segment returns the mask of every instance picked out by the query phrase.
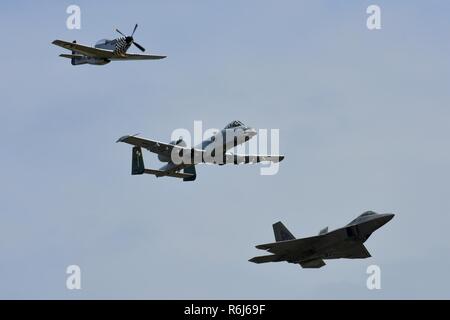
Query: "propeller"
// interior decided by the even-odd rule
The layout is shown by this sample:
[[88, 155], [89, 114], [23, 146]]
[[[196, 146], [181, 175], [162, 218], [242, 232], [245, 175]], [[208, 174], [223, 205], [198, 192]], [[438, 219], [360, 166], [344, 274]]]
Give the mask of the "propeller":
[[137, 43], [133, 41], [133, 44], [139, 49], [143, 52], [146, 51], [144, 50], [146, 49]]
[[136, 30], [138, 26], [138, 24], [136, 24], [132, 32], [131, 36], [127, 36], [120, 31], [121, 30], [116, 29], [116, 33], [117, 32], [123, 36], [124, 36], [127, 43], [131, 43], [135, 45], [137, 48], [143, 52], [145, 51], [145, 48], [141, 46], [141, 45], [136, 42], [135, 42], [133, 37]]
[[116, 33], [117, 32], [123, 36], [126, 37], [120, 30], [116, 29]]
[[136, 23], [131, 36], [133, 36], [138, 26], [138, 23], [137, 25]]

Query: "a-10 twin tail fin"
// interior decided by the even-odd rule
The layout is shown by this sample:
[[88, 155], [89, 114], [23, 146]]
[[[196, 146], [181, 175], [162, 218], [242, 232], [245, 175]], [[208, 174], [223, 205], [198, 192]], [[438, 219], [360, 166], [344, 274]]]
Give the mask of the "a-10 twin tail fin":
[[182, 179], [185, 181], [194, 181], [196, 178], [196, 171], [194, 166], [184, 168], [183, 172], [170, 172], [159, 170], [153, 169], [149, 169], [145, 168], [141, 147], [132, 147], [132, 170], [131, 174], [134, 175], [151, 174], [157, 177], [168, 176]]

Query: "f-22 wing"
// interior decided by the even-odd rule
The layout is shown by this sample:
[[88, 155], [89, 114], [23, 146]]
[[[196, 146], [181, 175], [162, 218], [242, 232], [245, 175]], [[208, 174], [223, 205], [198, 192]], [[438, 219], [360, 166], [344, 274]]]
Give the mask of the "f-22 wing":
[[314, 236], [305, 238], [274, 242], [274, 243], [261, 244], [256, 246], [257, 249], [266, 250], [269, 252], [276, 254], [284, 254], [292, 252], [301, 251], [307, 251], [313, 248], [317, 248], [322, 246], [326, 239], [323, 238], [327, 236]]

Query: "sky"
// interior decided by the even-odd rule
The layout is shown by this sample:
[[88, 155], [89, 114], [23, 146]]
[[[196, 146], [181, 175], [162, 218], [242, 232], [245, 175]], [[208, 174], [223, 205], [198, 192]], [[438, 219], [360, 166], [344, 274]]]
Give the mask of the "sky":
[[[450, 298], [450, 243], [447, 236], [450, 225], [450, 124], [450, 51], [448, 14], [450, 5], [447, 1], [237, 1], [21, 1], [0, 2], [0, 23], [2, 34], [0, 133], [3, 139], [0, 161], [0, 299], [446, 299]], [[130, 175], [131, 147], [114, 142], [121, 136], [135, 133], [166, 142], [175, 128], [192, 129], [195, 120], [202, 120], [205, 128], [221, 128], [234, 119], [254, 128], [280, 129], [280, 152], [286, 156], [277, 175], [260, 176], [261, 165], [233, 166], [198, 165], [196, 182], [183, 182], [177, 179]], [[281, 220], [296, 237], [313, 236], [326, 226], [332, 229], [341, 227], [366, 210], [396, 213], [395, 218], [373, 234], [365, 244], [373, 257], [360, 260], [329, 260], [322, 269], [301, 269], [298, 265], [285, 263], [253, 264], [247, 260], [264, 253], [253, 246], [274, 241], [271, 224]], [[55, 38], [92, 45], [99, 39], [116, 37], [115, 27], [128, 34], [136, 23], [140, 23], [134, 38], [151, 53], [169, 56], [159, 61], [113, 62], [104, 66], [72, 66], [68, 60], [57, 57], [66, 50], [50, 44]], [[380, 5], [382, 30], [368, 31], [366, 8], [371, 4]], [[81, 269], [81, 290], [66, 289], [66, 267], [77, 264]], [[67, 7], [73, 3], [81, 7], [81, 30], [66, 29]], [[381, 268], [381, 290], [368, 290], [366, 269], [373, 264]], [[156, 157], [147, 152], [143, 156], [148, 167], [161, 167]]]

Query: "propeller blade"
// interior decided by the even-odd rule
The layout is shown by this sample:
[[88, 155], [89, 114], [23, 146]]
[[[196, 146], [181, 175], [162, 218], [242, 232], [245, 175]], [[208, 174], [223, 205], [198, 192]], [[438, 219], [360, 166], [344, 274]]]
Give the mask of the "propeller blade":
[[138, 26], [138, 24], [136, 24], [131, 35], [132, 36], [133, 36]]
[[133, 41], [133, 44], [143, 52], [145, 51], [145, 48], [140, 45], [137, 43]]
[[125, 37], [125, 36], [120, 30], [116, 29], [116, 33], [117, 32], [123, 36]]

